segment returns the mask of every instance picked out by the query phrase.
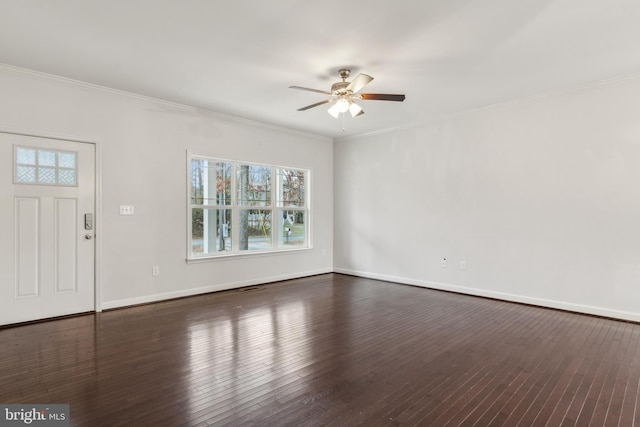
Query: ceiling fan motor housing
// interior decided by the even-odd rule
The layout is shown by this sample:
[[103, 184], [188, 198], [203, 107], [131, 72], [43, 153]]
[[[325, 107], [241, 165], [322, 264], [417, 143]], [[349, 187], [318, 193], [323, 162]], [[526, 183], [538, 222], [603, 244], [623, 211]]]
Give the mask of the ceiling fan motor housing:
[[337, 95], [347, 95], [348, 90], [347, 92], [346, 88], [349, 86], [350, 82], [342, 81], [344, 82], [339, 82], [332, 85], [331, 90], [332, 94]]

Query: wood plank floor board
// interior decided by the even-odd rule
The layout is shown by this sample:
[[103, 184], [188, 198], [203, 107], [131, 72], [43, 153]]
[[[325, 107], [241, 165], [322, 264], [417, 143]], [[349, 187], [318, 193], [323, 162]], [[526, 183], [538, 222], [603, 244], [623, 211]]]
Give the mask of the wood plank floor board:
[[536, 417], [543, 405], [539, 405], [530, 412], [531, 406], [540, 395], [546, 384], [547, 388], [545, 395], [547, 396], [558, 382], [562, 372], [566, 372], [571, 362], [570, 358], [562, 351], [546, 351], [551, 348], [560, 350], [567, 342], [568, 338], [563, 331], [572, 331], [572, 322], [564, 323], [561, 316], [557, 316], [558, 322], [550, 325], [560, 330], [561, 339], [557, 339], [553, 329], [549, 329], [549, 334], [545, 339], [547, 345], [536, 352], [534, 362], [529, 365], [528, 376], [515, 393], [512, 398], [511, 408], [508, 415], [505, 419], [505, 423], [521, 423], [525, 426], [532, 419]]
[[640, 325], [631, 323], [336, 274], [326, 274], [253, 287], [249, 290], [233, 290], [116, 310], [0, 329], [0, 403], [70, 403], [73, 426], [337, 426], [548, 426], [575, 425], [640, 426], [638, 402], [640, 395]]
[[616, 420], [621, 420], [622, 408], [627, 388], [634, 371], [634, 359], [637, 359], [640, 354], [637, 347], [640, 345], [640, 331], [635, 330], [632, 324], [627, 328], [628, 334], [628, 343], [626, 352], [619, 366], [618, 374], [613, 384], [613, 390], [608, 404], [608, 408], [605, 420], [605, 425], [614, 425]]
[[[441, 402], [446, 401], [447, 397], [441, 398], [439, 399], [436, 393], [437, 393], [438, 389], [437, 387], [432, 387], [431, 385], [430, 390], [430, 396], [427, 396], [427, 400], [430, 401], [431, 406], [434, 406], [436, 404], [441, 404]], [[424, 411], [430, 409], [428, 405], [427, 406], [423, 405], [415, 405], [415, 406], [419, 407], [423, 406], [420, 409]], [[469, 375], [468, 371], [467, 373], [466, 371], [465, 375]], [[452, 387], [448, 383], [447, 386]], [[498, 333], [499, 335], [499, 331], [497, 331]], [[455, 358], [452, 359], [455, 360]], [[460, 362], [455, 362], [458, 363]]]
[[[557, 403], [554, 405], [549, 405], [539, 413], [540, 419], [547, 419], [546, 425], [559, 425], [565, 417], [574, 400], [577, 391], [583, 381], [584, 373], [591, 363], [591, 361], [588, 356], [588, 351], [584, 350], [580, 353], [576, 352], [572, 353], [573, 361], [570, 368], [565, 371], [565, 377], [563, 381], [566, 384], [561, 395], [557, 397]], [[570, 344], [578, 346], [581, 342], [583, 348], [595, 348], [589, 344], [596, 338], [600, 330], [597, 326], [601, 319], [591, 318], [584, 323], [589, 327], [587, 334], [580, 335]], [[548, 398], [550, 403], [555, 401]]]
[[[395, 391], [390, 383], [388, 388], [389, 396], [384, 396], [387, 402], [391, 401], [390, 397], [395, 396], [401, 400], [403, 399], [404, 393], [415, 393], [415, 389], [411, 388], [412, 382], [404, 380], [400, 382], [400, 384]], [[365, 401], [371, 400], [370, 396], [361, 396], [360, 401], [355, 403], [361, 408], [366, 407]], [[393, 419], [394, 414], [384, 414], [389, 420]], [[408, 363], [422, 363], [424, 360], [412, 360]], [[423, 389], [425, 386], [425, 381], [420, 381], [420, 385]], [[403, 365], [396, 365], [396, 367], [401, 369]], [[374, 420], [369, 419], [367, 422], [371, 423]], [[434, 378], [432, 374], [430, 374], [430, 379]], [[413, 375], [414, 379], [415, 381], [415, 375]], [[338, 419], [338, 424], [340, 423]]]
[[[610, 349], [611, 357], [605, 372], [603, 368], [603, 376], [599, 379], [600, 387], [593, 387], [594, 392], [592, 397], [596, 399], [593, 413], [590, 420], [591, 425], [605, 425], [608, 413], [613, 411], [611, 403], [616, 392], [616, 384], [624, 382], [621, 379], [621, 372], [624, 368], [625, 362], [628, 356], [628, 350], [630, 345], [631, 329], [630, 325], [621, 325], [619, 339], [614, 339], [614, 345], [617, 349]], [[620, 393], [618, 399], [620, 398]]]
[[[490, 372], [491, 368], [483, 361], [478, 361], [478, 369], [470, 369], [464, 376], [455, 378], [448, 385], [440, 394], [434, 395], [429, 393], [425, 393], [422, 399], [416, 400], [414, 407], [414, 411], [401, 415], [396, 418], [404, 423], [405, 421], [411, 425], [443, 425], [463, 407], [468, 400], [466, 394], [468, 391], [473, 394], [475, 385], [485, 379]], [[420, 393], [424, 393], [423, 389]]]
[[584, 361], [577, 373], [577, 377], [580, 381], [580, 383], [575, 391], [572, 401], [564, 416], [562, 424], [576, 424], [586, 404], [588, 405], [588, 394], [592, 386], [596, 372], [600, 369], [602, 360], [601, 358], [605, 350], [604, 346], [610, 328], [610, 324], [602, 319], [602, 327], [598, 328], [599, 334], [586, 351]]
[[[450, 372], [456, 370], [456, 366], [445, 365], [443, 360], [440, 364], [443, 368], [444, 382], [437, 377], [433, 378], [439, 383], [424, 384], [429, 391], [429, 395], [433, 396], [441, 386], [447, 386], [446, 381], [451, 380]], [[410, 397], [403, 396], [402, 399], [407, 403], [404, 403], [400, 400], [396, 402], [390, 402], [390, 407], [394, 408], [394, 410], [388, 414], [393, 418], [397, 417], [408, 404], [415, 406], [414, 399]], [[516, 370], [516, 365], [513, 365], [508, 361], [502, 364], [502, 367], [512, 373]], [[509, 379], [509, 375], [505, 373], [497, 374], [497, 378], [501, 378], [500, 382], [504, 384], [505, 378]], [[496, 335], [500, 335], [502, 332], [500, 329], [496, 329]], [[520, 330], [526, 326], [522, 324], [518, 326]], [[407, 371], [411, 372], [408, 368]]]
[[603, 384], [610, 374], [610, 369], [614, 367], [613, 363], [615, 355], [621, 350], [616, 344], [615, 346], [613, 337], [611, 337], [602, 343], [603, 350], [599, 357], [597, 368], [594, 370], [584, 402], [580, 410], [580, 415], [578, 416], [577, 423], [581, 423], [590, 424], [593, 417], [600, 393], [602, 392]]
[[[519, 363], [521, 368], [516, 380], [511, 383], [504, 393], [509, 399], [509, 401], [513, 401], [514, 397], [517, 397], [519, 392], [521, 392], [521, 388], [525, 381], [529, 376], [530, 365]], [[435, 411], [427, 406], [422, 410], [423, 414], [413, 417], [418, 420], [416, 424], [433, 422], [443, 414], [439, 411]], [[444, 396], [446, 397], [439, 402], [440, 407], [444, 403], [449, 401], [453, 396]], [[535, 342], [535, 336], [529, 332], [531, 330], [528, 324], [527, 326], [526, 331], [530, 334], [530, 339]], [[545, 329], [540, 329], [540, 334], [546, 334]], [[533, 352], [529, 352], [529, 357], [536, 354]], [[428, 408], [429, 412], [424, 414]], [[512, 408], [517, 408], [514, 404]]]
[[612, 400], [609, 405], [615, 409], [607, 418], [607, 425], [618, 426], [633, 425], [633, 413], [637, 413], [635, 406], [638, 402], [633, 400], [633, 396], [640, 396], [637, 389], [634, 394], [634, 387], [637, 383], [640, 385], [638, 367], [640, 363], [640, 333], [632, 327], [630, 351], [627, 356], [627, 361], [624, 367], [624, 374], [615, 385], [622, 391], [616, 395], [619, 399]]
[[[552, 357], [556, 354], [563, 348], [563, 344], [569, 346], [573, 343], [570, 340], [564, 343], [554, 340], [550, 340], [545, 347], [537, 347], [536, 351], [531, 352], [532, 358], [529, 363], [526, 372], [529, 377], [536, 378], [532, 376], [535, 373], [541, 373], [545, 372], [542, 368], [547, 361], [548, 355]], [[520, 382], [517, 389], [503, 408], [500, 419], [504, 422], [515, 422], [516, 418], [513, 413], [514, 412], [520, 413], [518, 409], [523, 401], [527, 402], [525, 391], [529, 378], [523, 378], [523, 381]], [[579, 335], [573, 334], [572, 337], [579, 337]], [[515, 408], [516, 410], [512, 412], [510, 408]], [[566, 364], [568, 368], [572, 364]]]

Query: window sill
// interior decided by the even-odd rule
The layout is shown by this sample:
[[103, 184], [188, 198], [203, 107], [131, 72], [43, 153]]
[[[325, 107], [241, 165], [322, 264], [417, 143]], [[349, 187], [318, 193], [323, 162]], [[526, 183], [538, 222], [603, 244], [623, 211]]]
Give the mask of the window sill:
[[267, 257], [283, 255], [289, 255], [313, 250], [312, 246], [303, 248], [295, 249], [285, 249], [265, 251], [253, 251], [246, 253], [236, 253], [211, 256], [205, 256], [193, 258], [186, 258], [185, 260], [187, 264], [194, 264], [219, 261], [228, 260], [234, 260], [252, 258]]

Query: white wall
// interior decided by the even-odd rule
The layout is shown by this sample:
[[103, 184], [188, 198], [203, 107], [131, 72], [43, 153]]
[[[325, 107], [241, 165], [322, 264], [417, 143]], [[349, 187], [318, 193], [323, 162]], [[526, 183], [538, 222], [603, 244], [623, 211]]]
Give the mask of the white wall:
[[[101, 209], [97, 217], [100, 227], [97, 237], [100, 249], [98, 280], [103, 308], [107, 308], [332, 271], [332, 153], [333, 147], [330, 139], [246, 121], [191, 108], [107, 90], [6, 67], [0, 67], [0, 131], [20, 131], [43, 136], [61, 136], [98, 143], [101, 163]], [[307, 251], [186, 265], [186, 163], [187, 149], [198, 154], [311, 169], [312, 178], [312, 235], [314, 249]], [[123, 204], [135, 206], [135, 216], [119, 216], [119, 207]], [[152, 265], [160, 266], [161, 276], [151, 277]]]
[[[336, 141], [334, 149], [334, 267], [335, 271], [419, 285], [640, 321], [640, 78], [628, 78], [567, 92], [542, 96], [470, 111], [432, 123], [387, 133]], [[449, 261], [446, 270], [439, 266], [443, 256]], [[460, 261], [467, 261], [467, 271], [460, 271]]]

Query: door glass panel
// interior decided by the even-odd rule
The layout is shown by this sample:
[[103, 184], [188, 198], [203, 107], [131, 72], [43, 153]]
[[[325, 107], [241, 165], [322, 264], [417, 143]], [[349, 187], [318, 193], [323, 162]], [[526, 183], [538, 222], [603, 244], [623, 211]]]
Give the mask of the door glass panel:
[[38, 170], [38, 183], [55, 184], [56, 182], [56, 173], [55, 168], [50, 168], [40, 167]]
[[75, 153], [61, 152], [59, 153], [58, 154], [58, 166], [61, 168], [68, 168], [75, 169], [76, 155]]
[[38, 164], [41, 166], [50, 166], [55, 167], [56, 165], [56, 152], [50, 151], [39, 150], [38, 153]]
[[16, 163], [26, 165], [36, 165], [36, 150], [22, 147], [16, 147]]
[[67, 185], [75, 185], [76, 183], [76, 174], [75, 170], [71, 169], [60, 169], [58, 172], [58, 180], [60, 184]]
[[16, 166], [16, 182], [31, 183], [36, 183], [36, 170], [35, 166]]
[[25, 147], [15, 147], [15, 183], [20, 184], [39, 184], [54, 185], [73, 186], [77, 185], [77, 153], [72, 152], [37, 149], [33, 149]]

